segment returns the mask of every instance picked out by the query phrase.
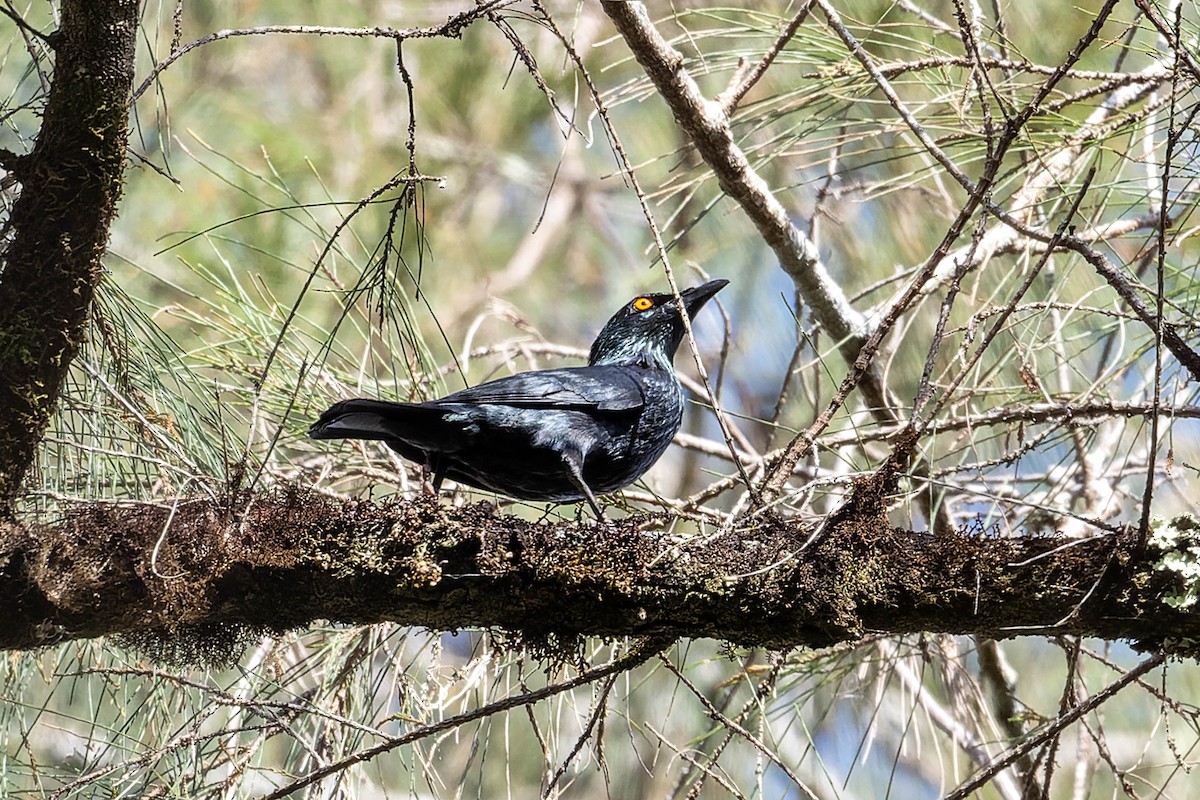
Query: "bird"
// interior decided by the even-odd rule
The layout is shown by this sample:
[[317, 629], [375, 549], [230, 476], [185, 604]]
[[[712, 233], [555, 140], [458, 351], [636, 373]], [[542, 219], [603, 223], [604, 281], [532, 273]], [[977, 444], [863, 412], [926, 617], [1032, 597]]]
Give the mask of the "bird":
[[559, 503], [586, 501], [599, 520], [605, 519], [596, 496], [617, 492], [640, 478], [663, 454], [681, 424], [684, 405], [683, 391], [672, 362], [685, 334], [683, 313], [691, 319], [728, 281], [720, 278], [675, 294], [653, 293], [636, 296], [613, 315], [591, 344], [587, 365], [522, 372], [464, 389], [435, 400], [407, 403], [362, 398], [342, 400], [325, 411], [308, 431], [309, 438], [380, 440], [405, 459], [422, 465], [430, 472], [435, 496], [445, 479], [520, 500]]

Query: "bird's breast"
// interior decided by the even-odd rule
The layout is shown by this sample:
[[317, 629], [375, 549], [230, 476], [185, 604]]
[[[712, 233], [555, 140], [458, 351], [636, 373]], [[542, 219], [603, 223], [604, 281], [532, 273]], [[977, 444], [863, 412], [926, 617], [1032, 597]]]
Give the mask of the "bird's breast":
[[655, 463], [667, 448], [681, 423], [683, 408], [682, 388], [673, 374], [654, 370], [639, 370], [638, 380], [645, 401], [636, 413], [606, 419], [606, 433], [586, 455], [584, 471], [585, 480], [598, 492], [605, 493], [618, 490], [637, 480]]

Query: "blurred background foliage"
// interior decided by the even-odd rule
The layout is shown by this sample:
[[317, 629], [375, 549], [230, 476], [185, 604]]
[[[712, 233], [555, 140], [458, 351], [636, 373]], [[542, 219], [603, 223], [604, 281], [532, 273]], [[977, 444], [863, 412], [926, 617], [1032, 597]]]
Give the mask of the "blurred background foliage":
[[[326, 404], [346, 396], [429, 397], [512, 370], [579, 361], [603, 321], [637, 292], [666, 287], [649, 228], [581, 72], [533, 5], [516, 5], [451, 37], [404, 41], [369, 37], [283, 33], [230, 37], [195, 48], [163, 70], [136, 101], [129, 169], [90, 342], [75, 368], [25, 512], [52, 515], [78, 500], [155, 501], [293, 479], [372, 497], [417, 489], [418, 476], [376, 445], [310, 446], [302, 432]], [[668, 656], [700, 692], [757, 737], [761, 750], [726, 729], [663, 662], [618, 677], [609, 694], [588, 687], [400, 748], [319, 785], [311, 797], [534, 797], [570, 762], [552, 791], [576, 797], [802, 797], [788, 769], [823, 797], [940, 797], [1006, 743], [1110, 682], [1138, 658], [1126, 646], [1025, 638], [1003, 646], [932, 637], [875, 640], [823, 653], [726, 652], [711, 642], [680, 643]], [[2, 670], [0, 784], [12, 796], [254, 796], [396, 733], [546, 683], [572, 670], [507, 651], [496, 633], [447, 635], [379, 626], [312, 631], [256, 643], [234, 669], [159, 670], [132, 653], [99, 641], [9, 657]], [[698, 320], [698, 344], [749, 447], [781, 447], [827, 401], [846, 369], [833, 343], [816, 330], [769, 249], [717, 186], [595, 3], [548, 2], [545, 8], [579, 54], [643, 187], [681, 286], [708, 276], [732, 279], [719, 313]], [[742, 104], [732, 132], [861, 312], [882, 308], [937, 246], [964, 196], [923, 151], [827, 26], [810, 19]], [[925, 441], [934, 477], [956, 491], [956, 521], [1005, 535], [1056, 528], [1080, 514], [1097, 523], [1136, 521], [1146, 472], [1148, 423], [1138, 417], [1094, 424], [952, 428]], [[998, 339], [942, 411], [949, 419], [1036, 402], [1147, 402], [1153, 385], [1153, 339], [1080, 258], [1053, 256]], [[1167, 315], [1195, 342], [1195, 80], [1185, 74], [1118, 112], [1086, 145], [1035, 211], [1035, 222], [1053, 230], [1090, 165], [1097, 170], [1076, 222], [1078, 229], [1155, 215], [1167, 128], [1181, 126], [1168, 192], [1176, 233], [1166, 260]], [[953, 3], [846, 1], [836, 5], [932, 137], [972, 175], [987, 157], [985, 125], [1026, 101], [1047, 74], [1003, 65], [989, 72], [993, 101], [983, 105], [962, 62]], [[1186, 662], [1136, 684], [1062, 737], [1046, 797], [1192, 797], [1197, 670]], [[1133, 4], [1124, 2], [1008, 156], [995, 193], [1002, 206], [1119, 87], [1110, 76], [1173, 62]], [[759, 59], [797, 8], [796, 3], [652, 3], [650, 9], [710, 98], [726, 88], [740, 58]], [[189, 2], [179, 4], [180, 43], [223, 29], [286, 25], [411, 28], [437, 26], [469, 2]], [[980, 12], [988, 58], [1054, 67], [1089, 26], [1093, 12], [1067, 4], [1016, 1]], [[880, 462], [877, 424], [852, 405], [841, 413], [783, 510], [816, 517], [834, 508], [847, 478]], [[1016, 245], [966, 277], [933, 371], [935, 387], [948, 386], [993, 308], [1005, 306], [1039, 255]], [[0, 18], [1, 147], [25, 153], [36, 134], [50, 57], [36, 40]], [[672, 450], [622, 505], [684, 497], [733, 472], [708, 409], [693, 406], [684, 426], [714, 446]], [[901, 323], [885, 359], [888, 384], [905, 405], [914, 398], [944, 292], [935, 291]], [[1195, 427], [1185, 419], [1162, 431], [1173, 465], [1157, 472], [1156, 514], [1194, 511]], [[137, 83], [173, 53], [176, 6], [145, 4]], [[1157, 232], [1146, 224], [1101, 247], [1152, 287]], [[1164, 402], [1194, 408], [1194, 391], [1167, 358]], [[51, 31], [56, 5], [34, 1], [17, 9], [31, 26]], [[597, 702], [607, 702], [605, 729], [571, 756]], [[1196, 42], [1196, 7], [1183, 4], [1183, 40]], [[511, 33], [535, 62], [544, 91], [514, 52]], [[582, 660], [604, 662], [615, 646], [588, 642]], [[1087, 509], [1084, 490], [1099, 486], [1113, 502]], [[1001, 778], [978, 796], [1013, 797]], [[898, 524], [925, 525], [901, 504]], [[537, 519], [545, 509], [518, 505], [511, 510]], [[708, 503], [727, 510], [735, 491]]]

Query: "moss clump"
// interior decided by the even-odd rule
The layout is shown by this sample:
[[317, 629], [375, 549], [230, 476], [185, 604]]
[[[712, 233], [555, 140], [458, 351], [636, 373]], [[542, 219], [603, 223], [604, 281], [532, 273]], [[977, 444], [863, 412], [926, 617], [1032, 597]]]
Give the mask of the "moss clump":
[[246, 648], [268, 635], [278, 635], [283, 632], [263, 626], [236, 624], [209, 624], [176, 629], [155, 628], [128, 632], [111, 637], [116, 646], [135, 651], [152, 663], [163, 667], [175, 669], [193, 668], [221, 670], [230, 668], [238, 662]]

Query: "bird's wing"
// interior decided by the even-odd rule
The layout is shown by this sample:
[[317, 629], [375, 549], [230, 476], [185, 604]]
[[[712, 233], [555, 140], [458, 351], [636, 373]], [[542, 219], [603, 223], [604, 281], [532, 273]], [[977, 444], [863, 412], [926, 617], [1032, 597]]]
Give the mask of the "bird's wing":
[[629, 368], [620, 366], [592, 366], [527, 372], [507, 377], [462, 390], [434, 402], [438, 405], [453, 403], [471, 405], [493, 404], [524, 408], [545, 408], [596, 410], [606, 412], [632, 411], [641, 409], [645, 402], [641, 387]]

